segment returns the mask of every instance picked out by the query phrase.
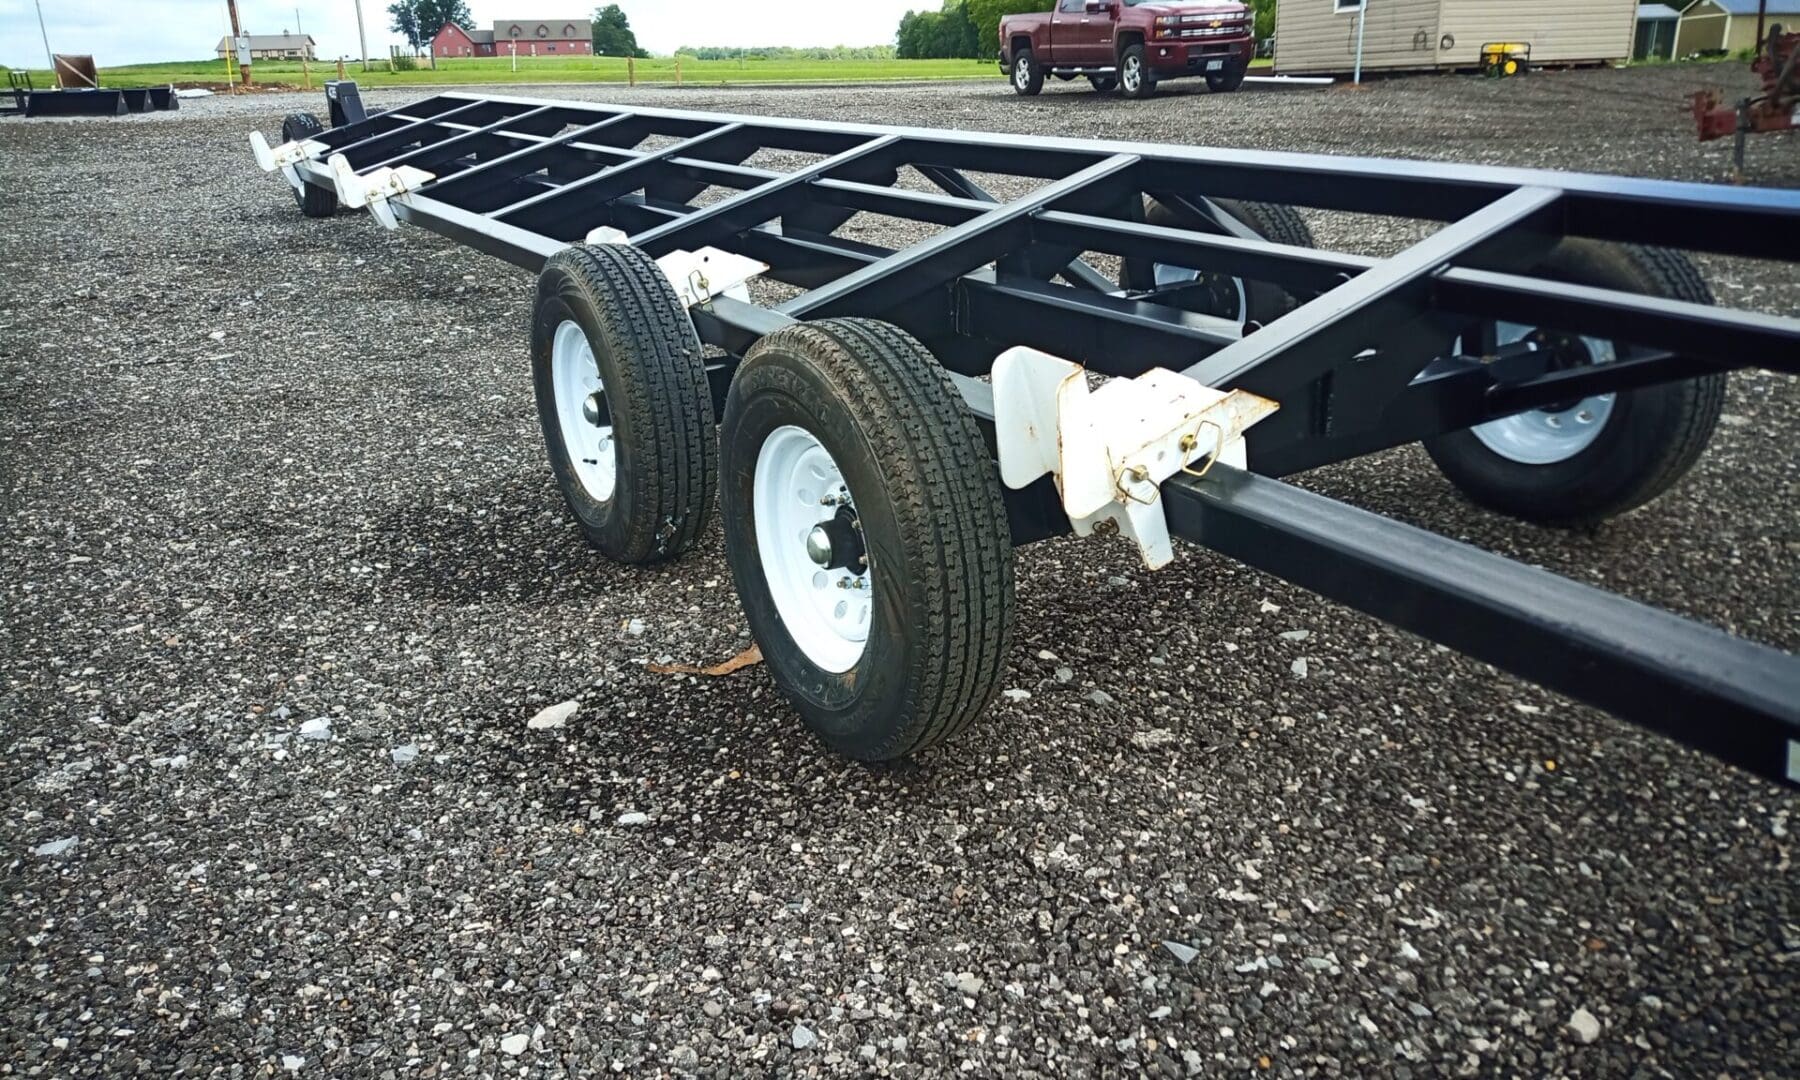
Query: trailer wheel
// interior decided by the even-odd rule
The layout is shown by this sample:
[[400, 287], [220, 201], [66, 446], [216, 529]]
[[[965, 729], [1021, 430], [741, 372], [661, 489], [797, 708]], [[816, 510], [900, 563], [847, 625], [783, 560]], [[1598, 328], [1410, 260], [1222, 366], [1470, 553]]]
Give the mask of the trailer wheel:
[[[1199, 313], [1243, 323], [1267, 324], [1293, 308], [1297, 300], [1278, 285], [1142, 259], [1125, 259], [1120, 283], [1127, 289], [1142, 291], [1188, 283], [1199, 287], [1185, 306]], [[1212, 203], [1266, 239], [1291, 246], [1312, 247], [1315, 242], [1306, 223], [1294, 209], [1283, 205], [1227, 199], [1213, 199]], [[1193, 212], [1147, 198], [1145, 219], [1148, 224], [1179, 228], [1207, 227]]]
[[1044, 75], [1041, 69], [1037, 67], [1033, 53], [1029, 48], [1021, 48], [1016, 51], [1013, 58], [1012, 83], [1016, 93], [1022, 96], [1034, 96], [1040, 93], [1043, 83]]
[[[1470, 499], [1483, 506], [1527, 521], [1570, 527], [1592, 525], [1642, 505], [1674, 485], [1694, 464], [1711, 438], [1722, 408], [1727, 379], [1723, 373], [1560, 403], [1425, 440], [1423, 444], [1441, 471]], [[1686, 256], [1664, 249], [1572, 239], [1560, 244], [1537, 271], [1543, 278], [1699, 303], [1713, 303], [1710, 290]], [[1495, 345], [1512, 344], [1539, 336], [1542, 348], [1555, 349], [1560, 366], [1584, 366], [1629, 358], [1630, 345], [1506, 322], [1490, 325]]]
[[[338, 207], [338, 200], [334, 191], [311, 184], [304, 184], [293, 193], [303, 215], [312, 218], [333, 217]], [[301, 112], [290, 114], [283, 120], [282, 137], [284, 142], [313, 138], [324, 133], [326, 129], [314, 114]]]
[[646, 253], [628, 245], [574, 245], [551, 256], [540, 276], [531, 340], [534, 389], [542, 431], [556, 481], [589, 542], [615, 561], [639, 565], [667, 560], [684, 552], [704, 529], [712, 503], [717, 457], [715, 422], [702, 349], [687, 312], [664, 273]]
[[922, 344], [890, 324], [847, 318], [790, 326], [761, 339], [733, 377], [721, 429], [723, 472], [720, 488], [727, 557], [749, 624], [775, 681], [814, 731], [836, 752], [869, 762], [900, 757], [944, 741], [964, 729], [993, 698], [1001, 674], [1013, 617], [1012, 547], [997, 475], [975, 422], [945, 372]]
[[1116, 77], [1101, 75], [1089, 75], [1088, 79], [1093, 89], [1101, 93], [1110, 93], [1116, 90], [1118, 83]]
[[1140, 43], [1133, 43], [1121, 51], [1118, 64], [1120, 93], [1126, 98], [1141, 99], [1153, 96], [1156, 90], [1155, 81], [1148, 68], [1144, 46]]

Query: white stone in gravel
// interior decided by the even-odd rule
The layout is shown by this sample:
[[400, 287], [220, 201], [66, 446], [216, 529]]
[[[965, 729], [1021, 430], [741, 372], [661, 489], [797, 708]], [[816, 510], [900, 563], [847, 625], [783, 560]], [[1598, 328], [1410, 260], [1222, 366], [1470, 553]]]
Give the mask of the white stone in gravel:
[[1037, 655], [1040, 659], [1048, 661], [1054, 661], [1058, 659], [1057, 655], [1049, 650], [1040, 650]]
[[1183, 943], [1170, 940], [1166, 940], [1161, 944], [1169, 952], [1180, 962], [1185, 965], [1191, 963], [1199, 955], [1198, 950]]
[[984, 980], [970, 972], [965, 971], [956, 974], [954, 978], [955, 984], [959, 992], [966, 997], [973, 997], [979, 994], [985, 984]]
[[35, 846], [32, 850], [34, 854], [41, 856], [59, 856], [73, 849], [78, 843], [78, 837], [67, 837]]
[[1149, 1015], [1149, 1019], [1154, 1020], [1159, 1020], [1168, 1017], [1172, 1012], [1172, 1007], [1165, 1005], [1155, 1008]]
[[1377, 1036], [1380, 1034], [1380, 1028], [1365, 1014], [1358, 1016], [1358, 1023], [1370, 1036]]
[[1280, 637], [1285, 640], [1296, 642], [1303, 641], [1310, 637], [1310, 631], [1304, 629], [1281, 632]]
[[1583, 1044], [1590, 1044], [1596, 1041], [1601, 1033], [1601, 1025], [1598, 1019], [1584, 1007], [1577, 1007], [1566, 1026], [1576, 1039]]
[[408, 764], [415, 760], [418, 754], [418, 747], [412, 743], [390, 749], [390, 757], [394, 764], [399, 765]]
[[645, 631], [645, 624], [642, 619], [634, 618], [627, 623], [626, 632], [632, 636], [641, 636]]
[[1011, 688], [1003, 691], [1003, 696], [1014, 702], [1021, 702], [1030, 698], [1032, 694], [1023, 689]]
[[1074, 672], [1070, 667], [1062, 666], [1055, 669], [1054, 676], [1057, 682], [1062, 683], [1067, 683], [1073, 680], [1074, 676]]
[[1265, 598], [1260, 603], [1260, 612], [1264, 614], [1280, 613], [1281, 607]]
[[298, 731], [298, 737], [313, 741], [326, 741], [332, 738], [330, 718], [318, 717], [303, 722]]
[[530, 1044], [530, 1035], [525, 1033], [516, 1033], [502, 1038], [499, 1045], [502, 1052], [510, 1056], [517, 1056], [523, 1054], [528, 1048]]
[[1422, 956], [1411, 943], [1403, 940], [1398, 947], [1397, 953], [1403, 961], [1412, 962], [1418, 962], [1422, 960]]
[[1104, 691], [1096, 689], [1091, 692], [1087, 695], [1087, 699], [1095, 705], [1104, 707], [1113, 703], [1115, 699], [1109, 694]]
[[1258, 991], [1260, 997], [1266, 998], [1272, 995], [1278, 991], [1278, 986], [1271, 981], [1264, 981]]
[[810, 1048], [817, 1043], [817, 1037], [806, 1025], [796, 1025], [791, 1035], [791, 1044], [794, 1049], [798, 1050]]
[[646, 812], [632, 811], [621, 814], [616, 821], [619, 826], [636, 826], [648, 823], [649, 818]]
[[527, 725], [528, 729], [539, 730], [562, 728], [579, 709], [578, 702], [571, 700], [547, 707], [528, 720]]
[[298, 1055], [283, 1055], [282, 1060], [282, 1067], [291, 1072], [298, 1072], [305, 1064], [305, 1058]]
[[1173, 731], [1166, 728], [1155, 728], [1136, 732], [1131, 736], [1131, 743], [1140, 749], [1149, 750], [1175, 742], [1179, 736]]
[[1306, 678], [1308, 675], [1308, 662], [1306, 658], [1302, 657], [1296, 659], [1291, 663], [1290, 668], [1292, 674], [1299, 678]]

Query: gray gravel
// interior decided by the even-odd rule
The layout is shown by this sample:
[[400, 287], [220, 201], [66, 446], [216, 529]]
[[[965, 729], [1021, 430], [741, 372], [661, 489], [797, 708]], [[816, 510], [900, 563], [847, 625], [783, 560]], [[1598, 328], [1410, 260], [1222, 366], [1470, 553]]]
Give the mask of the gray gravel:
[[[677, 567], [625, 571], [583, 548], [544, 467], [523, 360], [529, 280], [418, 230], [386, 235], [360, 215], [304, 222], [279, 183], [253, 172], [242, 133], [313, 99], [259, 97], [110, 122], [0, 122], [0, 410], [5, 536], [0, 553], [0, 778], [4, 781], [0, 1073], [49, 1076], [297, 1073], [303, 1076], [880, 1074], [1793, 1075], [1800, 945], [1791, 796], [1694, 754], [1203, 552], [1150, 576], [1120, 546], [1057, 540], [1021, 555], [1020, 629], [990, 721], [956, 744], [903, 766], [869, 769], [827, 756], [800, 728], [759, 667], [720, 679], [649, 675], [646, 660], [716, 663], [748, 644], [716, 532]], [[1174, 93], [1145, 104], [1098, 98], [1071, 84], [1022, 103], [998, 84], [870, 89], [637, 91], [629, 100], [756, 112], [1559, 166], [1717, 180], [1729, 150], [1691, 140], [1680, 95], [1733, 69], [1657, 68], [1516, 80], [1418, 79], [1353, 93]], [[1532, 529], [1472, 510], [1410, 449], [1312, 475], [1308, 484], [1777, 644], [1800, 649], [1795, 380], [1740, 376], [1712, 451], [1688, 483], [1648, 510], [1586, 535]], [[1707, 261], [1725, 301], [1800, 312], [1792, 269]], [[1414, 225], [1315, 216], [1322, 239], [1384, 251], [1417, 234]], [[1757, 180], [1800, 186], [1791, 135], [1753, 144]]]

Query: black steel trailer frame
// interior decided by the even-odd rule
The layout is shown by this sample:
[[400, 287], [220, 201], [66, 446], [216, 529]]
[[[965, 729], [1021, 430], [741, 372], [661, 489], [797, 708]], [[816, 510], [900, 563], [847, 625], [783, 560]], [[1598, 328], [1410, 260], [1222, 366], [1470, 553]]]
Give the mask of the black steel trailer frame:
[[[805, 291], [769, 308], [721, 296], [691, 310], [699, 339], [726, 354], [709, 368], [720, 401], [737, 363], [760, 338], [795, 322], [849, 314], [883, 319], [912, 333], [949, 371], [992, 443], [995, 406], [986, 376], [1004, 348], [1031, 345], [1114, 377], [1170, 367], [1209, 387], [1247, 390], [1280, 403], [1280, 411], [1248, 432], [1248, 470], [1216, 466], [1203, 479], [1178, 473], [1160, 487], [1170, 532], [1787, 785], [1800, 785], [1800, 658], [1287, 485], [1276, 478], [1582, 395], [1616, 392], [1747, 367], [1800, 373], [1800, 320], [1549, 280], [1532, 270], [1562, 239], [1575, 237], [1763, 259], [1790, 275], [1800, 257], [1800, 193], [1501, 168], [875, 126], [448, 93], [365, 117], [352, 86], [330, 88], [336, 127], [315, 137], [328, 151], [293, 165], [300, 183], [334, 189], [327, 158], [340, 155], [358, 175], [408, 165], [432, 178], [387, 202], [398, 221], [423, 227], [532, 272], [600, 226], [621, 230], [652, 256], [710, 245], [769, 264], [768, 276]], [[1432, 220], [1444, 225], [1394, 257], [1375, 259], [1268, 242], [1211, 201], [1224, 198]], [[1178, 305], [1174, 287], [1126, 290], [1083, 258], [1089, 253], [1144, 259], [1275, 283], [1298, 301], [1284, 316], [1232, 333]], [[1486, 345], [1479, 356], [1457, 356], [1457, 341], [1500, 318], [1630, 344], [1617, 362], [1553, 371], [1540, 354]], [[1069, 523], [1049, 478], [1006, 496], [1015, 544], [1068, 531]], [[900, 218], [938, 231], [897, 251], [835, 235], [858, 213]], [[1145, 196], [1190, 212], [1196, 228], [1145, 223]], [[971, 172], [1033, 181], [1027, 193], [1001, 199], [976, 182]], [[808, 163], [785, 171], [747, 164], [768, 149], [807, 156]], [[900, 186], [904, 169], [930, 185]]]

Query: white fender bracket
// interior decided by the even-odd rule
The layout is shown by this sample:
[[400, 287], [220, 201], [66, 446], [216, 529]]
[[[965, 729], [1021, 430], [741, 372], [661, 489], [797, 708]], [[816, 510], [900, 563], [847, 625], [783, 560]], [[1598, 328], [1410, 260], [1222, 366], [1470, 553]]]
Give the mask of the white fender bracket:
[[298, 163], [315, 159], [330, 151], [326, 144], [311, 139], [295, 140], [271, 147], [266, 138], [260, 131], [252, 131], [248, 137], [256, 160], [260, 168], [267, 173], [279, 170], [297, 191], [303, 183], [294, 167]]
[[[671, 282], [685, 307], [692, 309], [722, 295], [748, 303], [750, 298], [747, 282], [770, 269], [766, 263], [709, 246], [696, 251], [675, 250], [655, 260]], [[614, 227], [602, 226], [591, 231], [585, 238], [589, 244], [625, 244], [631, 242], [628, 234]]]
[[351, 208], [367, 207], [372, 215], [387, 229], [398, 229], [398, 223], [391, 207], [386, 204], [390, 199], [401, 198], [437, 178], [435, 174], [409, 166], [382, 167], [359, 176], [342, 154], [334, 154], [327, 160], [340, 203]]
[[1114, 378], [1091, 390], [1085, 367], [1033, 349], [1015, 346], [996, 359], [992, 373], [1001, 474], [1008, 487], [1024, 488], [1046, 473], [1054, 475], [1063, 506], [1077, 535], [1090, 535], [1101, 521], [1111, 521], [1137, 544], [1148, 568], [1158, 569], [1172, 561], [1173, 550], [1160, 497], [1160, 485], [1178, 471], [1218, 461], [1241, 468], [1246, 464], [1245, 430], [1277, 410], [1279, 404], [1244, 391], [1221, 391], [1169, 370], [1157, 368], [1133, 379]]

